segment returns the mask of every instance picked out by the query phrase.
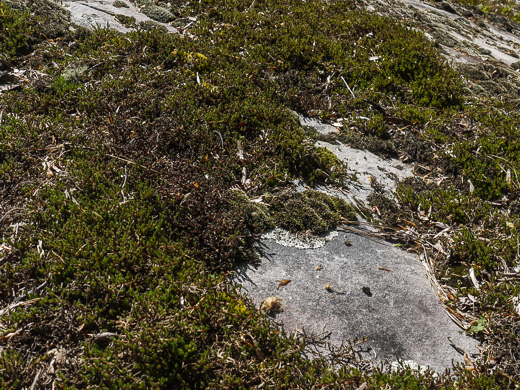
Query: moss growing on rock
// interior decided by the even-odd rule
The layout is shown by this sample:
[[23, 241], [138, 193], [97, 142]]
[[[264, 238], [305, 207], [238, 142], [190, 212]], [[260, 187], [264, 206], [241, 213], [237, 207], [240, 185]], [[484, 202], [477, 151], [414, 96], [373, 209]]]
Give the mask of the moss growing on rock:
[[125, 2], [120, 0], [116, 0], [112, 5], [117, 8], [129, 8], [129, 5]]
[[314, 234], [323, 234], [334, 227], [344, 222], [344, 220], [357, 220], [356, 215], [353, 208], [343, 200], [314, 190], [304, 191], [273, 198], [270, 200], [272, 216], [277, 225], [293, 233], [300, 232], [308, 232]]
[[175, 17], [171, 12], [164, 8], [156, 6], [150, 5], [152, 6], [147, 6], [142, 9], [142, 12], [147, 16], [156, 21], [163, 23], [168, 23], [174, 20], [176, 18]]
[[135, 26], [136, 22], [136, 21], [135, 17], [119, 14], [115, 16], [118, 21], [124, 26], [128, 28], [133, 27]]
[[242, 214], [246, 227], [254, 234], [260, 234], [277, 226], [285, 229], [293, 233], [299, 233], [303, 232], [318, 235], [324, 233], [347, 220], [356, 220], [356, 215], [353, 208], [343, 200], [317, 191], [312, 190], [276, 196], [269, 194], [263, 195], [267, 204], [252, 202], [242, 190], [232, 190], [231, 203], [233, 212]]
[[145, 21], [139, 22], [138, 26], [143, 30], [148, 31], [158, 31], [167, 32], [167, 28], [159, 23], [155, 21], [151, 20], [147, 20]]

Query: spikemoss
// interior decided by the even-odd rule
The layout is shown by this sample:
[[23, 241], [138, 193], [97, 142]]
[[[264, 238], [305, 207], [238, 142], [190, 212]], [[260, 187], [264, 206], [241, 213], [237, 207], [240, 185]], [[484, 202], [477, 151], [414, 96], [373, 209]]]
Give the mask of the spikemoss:
[[[54, 8], [44, 0], [27, 3], [40, 9], [14, 10], [1, 3], [0, 46], [30, 79], [23, 87], [0, 95], [0, 177], [4, 184], [0, 187], [2, 264], [0, 291], [1, 308], [12, 307], [2, 314], [0, 371], [4, 388], [30, 388], [40, 373], [64, 388], [102, 387], [109, 388], [219, 388], [353, 386], [447, 388], [508, 387], [508, 375], [518, 379], [516, 364], [503, 364], [507, 376], [486, 375], [486, 366], [474, 372], [458, 370], [458, 378], [411, 373], [361, 372], [343, 365], [352, 360], [347, 353], [332, 361], [306, 358], [301, 340], [279, 333], [254, 306], [229, 285], [222, 271], [229, 271], [237, 261], [255, 259], [252, 243], [260, 232], [277, 224], [291, 230], [319, 234], [356, 215], [345, 202], [314, 191], [284, 195], [283, 188], [296, 177], [311, 182], [342, 180], [347, 169], [328, 151], [317, 148], [288, 109], [326, 118], [350, 117], [349, 130], [363, 139], [380, 140], [388, 151], [403, 153], [403, 159], [434, 161], [450, 187], [421, 188], [405, 182], [396, 194], [408, 220], [419, 226], [427, 210], [429, 221], [461, 226], [450, 245], [454, 256], [439, 269], [462, 294], [470, 292], [483, 302], [478, 314], [487, 314], [496, 345], [518, 346], [517, 325], [510, 314], [493, 317], [490, 312], [512, 313], [511, 296], [519, 294], [518, 283], [496, 283], [501, 267], [513, 267], [516, 262], [518, 217], [505, 215], [488, 200], [512, 202], [518, 199], [518, 133], [510, 106], [491, 105], [482, 111], [462, 106], [461, 77], [441, 59], [434, 46], [421, 35], [387, 19], [361, 11], [352, 1], [204, 1], [185, 4], [180, 13], [200, 16], [190, 39], [144, 29], [125, 35], [102, 29], [64, 34], [68, 26], [55, 13], [50, 24], [55, 35], [45, 34], [37, 12]], [[460, 273], [467, 273], [471, 266], [486, 288], [476, 292]], [[505, 363], [518, 361], [517, 349], [496, 349]], [[461, 115], [480, 127], [464, 140]], [[268, 192], [282, 195], [264, 197], [268, 207], [249, 202], [248, 198]], [[20, 54], [35, 47], [39, 49], [24, 63]], [[63, 77], [66, 69], [87, 69], [73, 77]], [[248, 193], [231, 189], [242, 185]]]
[[10, 58], [28, 49], [31, 36], [34, 32], [34, 22], [30, 17], [30, 12], [27, 10], [14, 10], [4, 3], [0, 3], [0, 23], [2, 27], [0, 34], [0, 52]]

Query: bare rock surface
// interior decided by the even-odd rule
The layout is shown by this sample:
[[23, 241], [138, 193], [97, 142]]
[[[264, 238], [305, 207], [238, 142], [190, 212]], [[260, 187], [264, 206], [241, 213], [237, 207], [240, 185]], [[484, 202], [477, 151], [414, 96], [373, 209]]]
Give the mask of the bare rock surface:
[[370, 0], [365, 2], [366, 6], [380, 13], [402, 21], [425, 33], [429, 39], [441, 45], [447, 57], [455, 62], [470, 63], [475, 61], [483, 62], [495, 59], [507, 65], [519, 61], [518, 51], [520, 47], [519, 26], [508, 22], [506, 18], [493, 17], [485, 18], [484, 13], [477, 8], [468, 8], [456, 3], [437, 2], [433, 3], [415, 0]]
[[[134, 18], [136, 23], [143, 22], [151, 22], [164, 27], [171, 33], [176, 33], [178, 30], [169, 24], [153, 19], [145, 14], [145, 12], [153, 16], [153, 14], [135, 6], [132, 2], [119, 0], [74, 0], [62, 2], [63, 7], [70, 12], [72, 22], [83, 27], [89, 28], [100, 27], [109, 27], [121, 32], [129, 32], [135, 28], [124, 22]], [[164, 14], [170, 11], [164, 10]]]
[[370, 152], [353, 148], [338, 142], [336, 145], [321, 141], [317, 141], [317, 145], [321, 147], [325, 147], [331, 151], [341, 160], [347, 162], [351, 171], [355, 173], [357, 180], [350, 181], [348, 184], [350, 188], [349, 192], [354, 198], [355, 202], [362, 202], [366, 205], [367, 197], [374, 191], [373, 186], [376, 182], [380, 189], [385, 192], [387, 196], [392, 197], [392, 190], [394, 190], [399, 180], [413, 176], [412, 167], [403, 163], [397, 159], [384, 159]]
[[[363, 358], [394, 361], [398, 359], [410, 360], [439, 372], [451, 367], [453, 362], [463, 362], [463, 357], [453, 346], [465, 351], [470, 356], [478, 352], [476, 341], [468, 336], [448, 317], [429, 283], [426, 272], [417, 257], [385, 243], [349, 232], [339, 232], [339, 236], [317, 249], [301, 249], [281, 245], [273, 240], [263, 240], [261, 244], [262, 261], [258, 266], [244, 265], [237, 269], [237, 279], [259, 307], [268, 296], [275, 296], [283, 300], [283, 311], [275, 315], [277, 320], [282, 322], [287, 333], [296, 331], [319, 335], [321, 339], [337, 347], [347, 340], [367, 338], [357, 348]], [[278, 280], [292, 280], [288, 284], [277, 289]], [[344, 245], [346, 240], [350, 240], [351, 246]], [[331, 288], [325, 289], [327, 282]]]

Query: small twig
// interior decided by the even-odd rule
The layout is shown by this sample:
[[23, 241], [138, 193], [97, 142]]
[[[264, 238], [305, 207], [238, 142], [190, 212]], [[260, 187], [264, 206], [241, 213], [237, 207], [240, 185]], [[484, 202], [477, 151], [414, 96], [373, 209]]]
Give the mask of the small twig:
[[0, 316], [3, 315], [9, 311], [19, 306], [26, 306], [36, 302], [42, 299], [43, 298], [36, 298], [31, 300], [23, 302], [15, 302], [9, 305], [5, 308], [0, 310]]
[[447, 337], [449, 341], [451, 346], [460, 354], [463, 356], [465, 355], [465, 351], [461, 348], [455, 345], [453, 341], [452, 341], [450, 337]]
[[520, 278], [520, 273], [511, 273], [507, 272], [503, 274], [503, 276], [515, 278]]
[[22, 295], [14, 299], [14, 303], [16, 303], [24, 300], [27, 299], [28, 295], [41, 291], [48, 283], [46, 280], [44, 283], [43, 283], [39, 286], [25, 294]]
[[148, 167], [142, 165], [126, 158], [110, 154], [109, 154], [106, 156], [113, 158], [126, 162], [133, 165], [137, 166], [141, 168], [155, 172], [160, 174], [160, 172]]
[[9, 75], [14, 77], [27, 83], [30, 83], [30, 81], [22, 77], [12, 73], [9, 73]]
[[472, 283], [477, 291], [480, 291], [480, 285], [476, 277], [475, 272], [473, 267], [472, 266], [469, 270], [469, 273], [470, 279]]
[[24, 211], [24, 209], [19, 207], [13, 207], [3, 214], [4, 215], [0, 218], [0, 222], [2, 222], [11, 212], [18, 211]]
[[219, 138], [220, 136], [222, 150], [224, 150], [224, 143], [223, 138], [221, 134], [221, 133], [216, 130], [213, 131], [219, 135]]
[[369, 219], [368, 217], [361, 209], [356, 203], [355, 199], [354, 199], [350, 196], [348, 192], [347, 192], [341, 188], [337, 189], [342, 193], [349, 198], [350, 202], [351, 205], [354, 206], [362, 217], [367, 220]]
[[426, 270], [428, 278], [432, 284], [432, 287], [437, 290], [437, 294], [440, 299], [441, 303], [449, 317], [461, 328], [465, 330], [468, 330], [468, 325], [464, 324], [456, 315], [461, 315], [445, 304], [448, 300], [446, 293], [442, 287], [439, 283], [434, 273], [434, 269], [430, 265], [430, 261], [428, 256], [427, 251], [425, 246], [421, 244], [423, 248], [424, 254], [420, 257], [422, 257], [422, 263]]
[[456, 317], [449, 307], [445, 306], [446, 310], [447, 308], [446, 312], [451, 319], [461, 328], [464, 330], [466, 330], [470, 327], [467, 326], [460, 320]]
[[41, 373], [41, 369], [40, 369], [35, 376], [35, 377], [32, 384], [30, 388], [30, 390], [34, 390], [38, 380]]
[[340, 77], [346, 86], [349, 91], [352, 95], [355, 100], [356, 98], [356, 97], [354, 93], [349, 86], [343, 77], [344, 76], [340, 76]]
[[55, 255], [64, 265], [65, 263], [65, 262], [63, 258], [54, 251], [51, 251], [51, 253]]
[[382, 237], [386, 236], [383, 234], [366, 233], [354, 228], [349, 227], [345, 225], [339, 225], [339, 227], [345, 230], [347, 230], [356, 234], [361, 235], [367, 237], [371, 239], [374, 239], [381, 243], [389, 246], [393, 246], [393, 244], [386, 242]]
[[276, 62], [276, 59], [269, 53], [267, 53], [270, 58], [275, 62]]
[[88, 334], [95, 339], [93, 341], [96, 343], [105, 342], [109, 341], [114, 338], [118, 338], [122, 336], [121, 335], [116, 333], [110, 332], [101, 332], [103, 333], [95, 334]]

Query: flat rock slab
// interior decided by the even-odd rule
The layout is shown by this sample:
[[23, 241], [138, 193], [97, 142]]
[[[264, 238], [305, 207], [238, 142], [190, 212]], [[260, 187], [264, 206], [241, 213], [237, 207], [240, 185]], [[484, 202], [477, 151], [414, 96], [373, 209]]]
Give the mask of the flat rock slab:
[[[70, 12], [72, 22], [80, 26], [91, 29], [98, 27], [108, 27], [124, 33], [135, 30], [132, 28], [128, 28], [118, 21], [117, 16], [121, 15], [135, 18], [136, 22], [143, 22], [152, 21], [152, 19], [145, 15], [129, 1], [125, 1], [126, 7], [118, 7], [114, 6], [115, 0], [74, 0], [70, 1], [63, 1], [60, 3], [66, 10]], [[177, 29], [168, 24], [155, 21], [153, 22], [163, 26], [171, 33], [176, 33]]]
[[[257, 266], [243, 265], [237, 268], [237, 280], [259, 307], [265, 298], [273, 296], [283, 299], [284, 311], [276, 315], [276, 320], [281, 322], [287, 332], [300, 331], [317, 334], [329, 334], [328, 342], [337, 347], [347, 340], [367, 338], [359, 347], [363, 357], [394, 361], [398, 359], [410, 360], [439, 372], [452, 367], [452, 363], [463, 362], [463, 357], [452, 345], [465, 351], [470, 356], [478, 352], [476, 340], [469, 337], [448, 317], [431, 287], [425, 270], [417, 257], [387, 243], [352, 233], [340, 231], [337, 237], [318, 249], [300, 249], [284, 246], [271, 239], [261, 241], [262, 262]], [[290, 278], [290, 283], [277, 289], [278, 281]], [[332, 291], [325, 288], [326, 282], [330, 284]], [[351, 247], [345, 244], [346, 239], [352, 243]]]
[[[323, 141], [319, 141], [315, 144], [320, 147], [324, 147], [331, 151], [339, 159], [347, 163], [350, 171], [356, 174], [357, 180], [348, 182], [349, 192], [356, 201], [361, 201], [366, 205], [368, 196], [374, 192], [372, 185], [374, 179], [389, 198], [393, 198], [392, 191], [396, 188], [398, 181], [413, 176], [412, 167], [403, 163], [397, 159], [384, 159], [370, 152], [352, 148], [339, 142], [335, 145]], [[324, 193], [329, 191], [323, 189]], [[351, 201], [347, 197], [346, 201]]]

